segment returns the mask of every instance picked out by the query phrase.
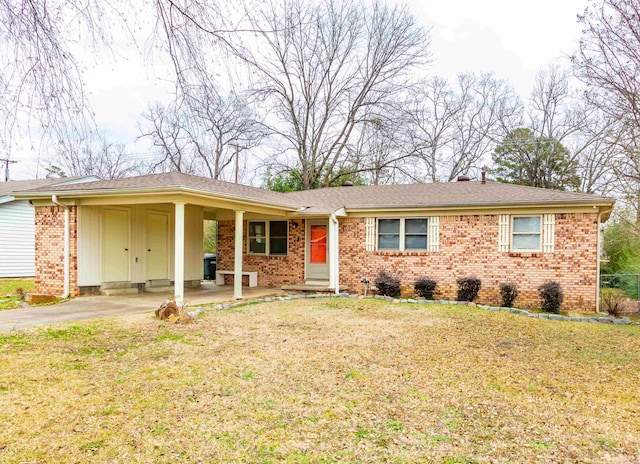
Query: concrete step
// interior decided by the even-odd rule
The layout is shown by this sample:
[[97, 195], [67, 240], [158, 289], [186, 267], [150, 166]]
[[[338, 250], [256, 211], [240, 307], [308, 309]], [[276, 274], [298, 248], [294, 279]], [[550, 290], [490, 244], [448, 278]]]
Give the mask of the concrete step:
[[100, 292], [101, 295], [109, 296], [124, 295], [137, 294], [138, 292], [138, 288], [134, 288], [128, 287], [130, 288], [102, 288]]
[[[335, 287], [329, 287], [326, 285], [311, 285], [304, 283], [306, 284], [301, 284], [287, 285], [280, 287], [284, 291], [312, 292], [331, 293], [335, 291]], [[340, 292], [344, 292], [348, 291], [348, 286], [341, 285], [339, 289]]]
[[168, 279], [156, 279], [154, 280], [148, 280], [145, 285], [145, 288], [154, 287], [165, 287], [170, 286], [170, 280]]
[[131, 288], [131, 282], [129, 281], [112, 281], [110, 282], [102, 282], [101, 287], [102, 290], [107, 289], [127, 289]]
[[175, 290], [173, 286], [145, 286], [145, 292], [150, 293], [171, 293]]

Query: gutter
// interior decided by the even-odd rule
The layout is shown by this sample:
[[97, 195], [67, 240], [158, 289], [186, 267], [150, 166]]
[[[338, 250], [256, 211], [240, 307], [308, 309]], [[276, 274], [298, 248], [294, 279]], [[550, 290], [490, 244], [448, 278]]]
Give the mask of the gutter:
[[64, 299], [69, 297], [70, 291], [70, 214], [68, 206], [58, 201], [57, 195], [53, 194], [52, 197], [52, 202], [56, 205], [64, 209], [64, 282], [63, 293], [60, 297]]
[[612, 207], [613, 201], [608, 202], [600, 201], [556, 201], [555, 200], [542, 202], [512, 202], [490, 203], [449, 203], [425, 205], [406, 204], [371, 206], [345, 206], [346, 213], [365, 213], [385, 211], [407, 211], [418, 210], [422, 211], [427, 210], [431, 211], [454, 210], [460, 209], [467, 210], [503, 209], [522, 208], [545, 208], [552, 207], [556, 208], [565, 207], [587, 206], [600, 207]]

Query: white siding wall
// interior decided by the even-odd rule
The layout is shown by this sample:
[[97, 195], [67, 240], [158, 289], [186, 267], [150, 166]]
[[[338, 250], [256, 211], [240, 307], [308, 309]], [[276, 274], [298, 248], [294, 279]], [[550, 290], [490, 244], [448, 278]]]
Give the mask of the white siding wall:
[[[94, 286], [101, 285], [102, 265], [102, 228], [103, 206], [79, 206], [78, 243], [78, 278], [80, 286]], [[130, 259], [131, 279], [132, 283], [144, 283], [146, 279], [146, 236], [145, 211], [169, 212], [169, 237], [170, 247], [168, 255], [169, 265], [169, 277], [172, 281], [174, 277], [173, 259], [174, 255], [174, 206], [169, 204], [155, 204], [153, 205], [135, 205], [127, 208], [131, 211], [131, 245]], [[203, 279], [203, 208], [192, 205], [187, 205], [185, 213], [185, 237], [186, 241], [185, 260], [185, 280]]]
[[0, 205], [0, 277], [22, 277], [35, 275], [35, 209], [26, 201], [11, 201]]

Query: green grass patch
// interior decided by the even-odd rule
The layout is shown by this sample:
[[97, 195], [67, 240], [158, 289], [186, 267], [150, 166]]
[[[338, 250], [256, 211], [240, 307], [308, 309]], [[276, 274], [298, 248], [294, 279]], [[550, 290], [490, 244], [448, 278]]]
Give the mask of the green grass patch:
[[20, 288], [25, 292], [33, 292], [35, 289], [35, 283], [33, 279], [0, 279], [0, 298], [4, 296], [11, 295], [15, 295], [17, 290]]

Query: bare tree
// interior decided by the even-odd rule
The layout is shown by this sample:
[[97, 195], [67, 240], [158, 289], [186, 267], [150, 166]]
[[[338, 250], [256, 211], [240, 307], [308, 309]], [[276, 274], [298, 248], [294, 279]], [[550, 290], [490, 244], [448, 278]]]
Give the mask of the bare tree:
[[108, 50], [114, 30], [127, 31], [127, 22], [120, 11], [121, 4], [115, 6], [110, 2], [63, 0], [7, 0], [0, 3], [0, 66], [3, 71], [0, 75], [0, 143], [10, 152], [16, 138], [27, 135], [53, 139], [54, 143], [87, 137], [93, 128], [92, 117], [82, 79], [82, 64], [77, 60], [78, 43], [95, 53], [99, 50]]
[[458, 78], [454, 87], [441, 78], [436, 78], [426, 81], [412, 92], [411, 99], [403, 104], [408, 121], [403, 125], [406, 134], [406, 141], [415, 157], [414, 173], [420, 173], [423, 179], [431, 181], [450, 181], [462, 174], [479, 174], [473, 172], [480, 170], [495, 146], [511, 128], [518, 125], [522, 117], [522, 107], [519, 99], [508, 82], [496, 78], [491, 74], [462, 74]]
[[197, 174], [197, 165], [194, 154], [189, 148], [188, 135], [183, 127], [181, 114], [183, 110], [179, 104], [175, 102], [167, 107], [159, 103], [150, 106], [142, 116], [146, 122], [146, 126], [140, 126], [141, 138], [149, 138], [159, 153], [158, 158], [152, 161], [149, 167], [150, 172], [177, 171], [192, 174]]
[[557, 140], [569, 150], [569, 162], [578, 166], [578, 173], [581, 179], [581, 190], [590, 193], [608, 194], [614, 191], [616, 184], [615, 175], [619, 152], [617, 146], [617, 125], [614, 120], [586, 98], [584, 93], [572, 88], [570, 70], [556, 65], [551, 65], [537, 74], [534, 88], [529, 101], [528, 118], [534, 137], [539, 137]]
[[[232, 92], [226, 96], [220, 95], [214, 83], [204, 80], [198, 85], [188, 84], [189, 95], [183, 97], [167, 107], [157, 104], [149, 108], [143, 116], [147, 122], [146, 127], [141, 127], [141, 137], [150, 138], [161, 156], [151, 164], [151, 171], [173, 170], [207, 176], [214, 179], [230, 178], [229, 168], [233, 161], [237, 161], [240, 152], [258, 146], [267, 134], [265, 128], [255, 117], [246, 100], [242, 96]], [[233, 168], [237, 179], [239, 163]]]
[[443, 170], [443, 159], [444, 153], [451, 150], [453, 142], [456, 120], [461, 118], [464, 111], [464, 101], [458, 97], [445, 79], [434, 77], [416, 86], [409, 100], [404, 103], [406, 124], [404, 125], [407, 143], [411, 146], [421, 169], [421, 176], [433, 182], [440, 180]]
[[255, 94], [274, 108], [270, 129], [294, 156], [286, 165], [301, 166], [303, 189], [329, 185], [338, 167], [345, 164], [349, 144], [362, 126], [405, 88], [411, 73], [427, 60], [428, 35], [404, 7], [387, 7], [377, 0], [369, 6], [362, 1], [346, 2], [327, 0], [315, 5], [301, 0], [288, 0], [280, 3], [270, 2], [264, 9], [249, 13], [253, 28], [259, 30], [255, 45], [238, 47], [234, 51], [256, 75]]
[[617, 134], [615, 140], [620, 155], [618, 172], [622, 175], [621, 180], [627, 184], [621, 188], [636, 200], [631, 201], [637, 212], [637, 219], [640, 223], [640, 157], [638, 149], [640, 148], [640, 4], [635, 0], [603, 0], [600, 4], [587, 8], [583, 15], [579, 15], [579, 21], [584, 27], [578, 50], [572, 58], [577, 77], [589, 86], [585, 96], [614, 121]]
[[49, 164], [56, 167], [67, 176], [85, 176], [92, 175], [104, 179], [112, 179], [139, 174], [143, 169], [142, 163], [134, 157], [128, 154], [123, 144], [109, 142], [103, 134], [93, 134], [93, 136], [61, 144]]
[[448, 181], [454, 180], [460, 174], [473, 173], [477, 176], [485, 159], [504, 135], [508, 133], [510, 129], [517, 126], [521, 120], [522, 105], [514, 90], [507, 81], [498, 79], [490, 73], [483, 73], [478, 76], [471, 74], [461, 75], [458, 79], [458, 92], [464, 108], [461, 118], [456, 118], [456, 124], [454, 129], [453, 146], [449, 156], [443, 160], [448, 172]]

